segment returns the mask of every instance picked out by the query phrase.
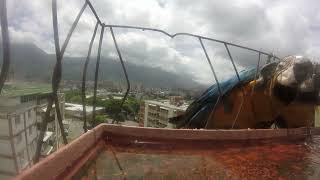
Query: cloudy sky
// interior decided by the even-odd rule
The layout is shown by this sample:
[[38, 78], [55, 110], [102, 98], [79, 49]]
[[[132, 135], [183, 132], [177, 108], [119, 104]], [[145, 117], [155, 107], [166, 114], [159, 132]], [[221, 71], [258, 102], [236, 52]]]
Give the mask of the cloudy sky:
[[[170, 33], [185, 32], [206, 36], [250, 47], [267, 52], [274, 53], [280, 57], [292, 54], [300, 54], [309, 56], [317, 59], [320, 55], [320, 0], [314, 0], [307, 1], [289, 0], [282, 1], [274, 0], [263, 1], [259, 0], [232, 0], [228, 1], [206, 0], [94, 0], [93, 4], [102, 21], [106, 24], [117, 24], [150, 27], [162, 29]], [[203, 83], [213, 83], [213, 77], [198, 40], [191, 37], [179, 37], [171, 39], [159, 33], [135, 30], [114, 29], [118, 43], [125, 61], [134, 63], [143, 66], [159, 67], [167, 71], [191, 75], [196, 80]], [[7, 0], [9, 25], [11, 40], [17, 42], [32, 42], [42, 49], [49, 53], [54, 53], [51, 8], [51, 0]], [[85, 56], [87, 52], [89, 43], [96, 20], [88, 7], [84, 13], [69, 44], [66, 54], [68, 56]], [[60, 39], [62, 44], [71, 25], [85, 0], [58, 0], [58, 16]], [[210, 57], [220, 80], [233, 74], [232, 67], [223, 45], [214, 42], [204, 41]], [[258, 54], [235, 48], [230, 48], [239, 69], [255, 66]], [[109, 29], [105, 30], [102, 52], [103, 56], [110, 57], [117, 57]], [[93, 48], [97, 49], [98, 35]], [[96, 57], [96, 49], [92, 54]]]

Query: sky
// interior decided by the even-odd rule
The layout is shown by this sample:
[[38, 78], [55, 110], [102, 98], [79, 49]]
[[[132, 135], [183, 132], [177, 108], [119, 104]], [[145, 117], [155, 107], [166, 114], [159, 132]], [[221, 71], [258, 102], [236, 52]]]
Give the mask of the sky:
[[[304, 55], [318, 61], [320, 54], [320, 0], [314, 0], [270, 0], [266, 1], [258, 0], [230, 0], [224, 1], [210, 0], [97, 0], [91, 1], [101, 19], [106, 24], [130, 25], [157, 28], [164, 30], [170, 33], [186, 32], [222, 40], [249, 47], [266, 52], [275, 54], [279, 57], [290, 55]], [[125, 61], [144, 66], [158, 67], [169, 72], [184, 74], [203, 84], [211, 84], [215, 82], [211, 71], [198, 39], [193, 37], [181, 36], [172, 39], [160, 33], [137, 30], [115, 29], [114, 30], [119, 47]], [[52, 23], [51, 0], [7, 0], [9, 28], [11, 41], [33, 43], [48, 53], [54, 53], [54, 47]], [[87, 7], [79, 22], [67, 48], [65, 56], [86, 56], [96, 20], [88, 7]], [[203, 40], [219, 80], [222, 80], [235, 74], [231, 63], [223, 44]], [[84, 0], [57, 0], [58, 6], [58, 16], [60, 44], [62, 44], [74, 20], [84, 3]], [[257, 53], [237, 48], [229, 47], [238, 70], [256, 66], [258, 57]], [[110, 30], [106, 27], [103, 42], [102, 55], [117, 60], [117, 54], [111, 37]], [[96, 58], [100, 29], [99, 27], [93, 48], [92, 58]], [[266, 61], [266, 57], [262, 55], [262, 62]]]

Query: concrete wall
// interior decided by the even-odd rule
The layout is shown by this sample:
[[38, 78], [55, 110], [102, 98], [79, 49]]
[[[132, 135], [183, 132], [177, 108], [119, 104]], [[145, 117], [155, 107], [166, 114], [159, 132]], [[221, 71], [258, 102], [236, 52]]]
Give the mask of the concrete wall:
[[[19, 170], [26, 168], [30, 163], [34, 155], [35, 148], [33, 147], [36, 145], [31, 143], [36, 141], [37, 136], [36, 119], [36, 114], [34, 102], [29, 102], [27, 103], [18, 105], [18, 106], [9, 107], [5, 108], [6, 111], [1, 113], [0, 120], [0, 168], [1, 176], [8, 177], [8, 173], [16, 173], [15, 161], [17, 161], [17, 165]], [[10, 122], [12, 126], [12, 135], [10, 135]], [[13, 145], [13, 149], [12, 150], [11, 140]], [[32, 147], [33, 149], [29, 151]]]
[[21, 103], [20, 98], [21, 97], [0, 97], [0, 106], [6, 106], [8, 107], [17, 105]]
[[[78, 138], [49, 156], [32, 167], [23, 172], [17, 177], [15, 179], [35, 180], [39, 179], [66, 178], [66, 179], [77, 173], [88, 161], [96, 156], [99, 149], [103, 149], [106, 144], [102, 139], [108, 139], [114, 136], [122, 137], [122, 140], [126, 141], [144, 139], [159, 141], [160, 139], [164, 143], [168, 143], [168, 139], [177, 140], [182, 143], [195, 142], [201, 140], [216, 142], [216, 140], [246, 140], [253, 139], [257, 140], [273, 138], [278, 139], [307, 138], [307, 128], [285, 129], [261, 129], [251, 130], [247, 129], [233, 130], [201, 130], [179, 129], [144, 128], [140, 127], [130, 127], [115, 125], [102, 124], [82, 135]], [[320, 133], [313, 128], [311, 132]]]
[[10, 140], [8, 139], [0, 139], [0, 154], [3, 155], [8, 156], [12, 156], [12, 148], [11, 150]]
[[3, 180], [8, 180], [12, 179], [12, 176], [10, 175], [0, 174], [0, 179]]
[[19, 171], [21, 171], [28, 166], [29, 162], [28, 155], [26, 147], [18, 153], [17, 154], [17, 159]]
[[[14, 160], [10, 158], [0, 157], [0, 170], [5, 172], [14, 174], [16, 173], [15, 171]], [[0, 174], [2, 174], [1, 172]]]
[[9, 136], [9, 130], [8, 126], [9, 128], [9, 123], [7, 117], [7, 113], [1, 113], [0, 116], [0, 137], [3, 136]]

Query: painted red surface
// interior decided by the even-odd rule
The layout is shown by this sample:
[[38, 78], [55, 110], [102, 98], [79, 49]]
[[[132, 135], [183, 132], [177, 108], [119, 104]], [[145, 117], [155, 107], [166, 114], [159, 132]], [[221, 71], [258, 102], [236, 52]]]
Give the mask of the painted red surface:
[[[264, 174], [273, 177], [282, 177], [277, 172], [273, 165], [288, 162], [286, 156], [295, 157], [309, 157], [311, 153], [305, 150], [303, 144], [297, 144], [294, 142], [303, 142], [307, 135], [308, 129], [304, 128], [290, 129], [282, 129], [272, 130], [268, 129], [254, 130], [203, 130], [163, 129], [132, 127], [102, 124], [90, 131], [82, 135], [77, 139], [46, 158], [31, 168], [24, 171], [14, 179], [63, 179], [72, 177], [81, 174], [88, 163], [92, 163], [92, 159], [98, 158], [94, 162], [99, 162], [98, 156], [100, 151], [113, 147], [119, 152], [130, 153], [123, 157], [130, 159], [130, 155], [143, 154], [154, 154], [150, 158], [156, 158], [157, 155], [163, 155], [166, 159], [169, 154], [178, 155], [185, 154], [182, 158], [178, 157], [172, 162], [169, 160], [166, 162], [176, 167], [175, 172], [186, 168], [186, 174], [192, 175], [186, 165], [191, 162], [199, 163], [196, 157], [194, 160], [194, 155], [199, 156], [205, 159], [204, 166], [195, 167], [198, 172], [203, 172], [206, 177], [211, 177], [210, 173], [214, 169], [221, 169], [222, 177], [228, 172], [226, 177], [248, 177], [252, 175], [257, 175], [263, 177]], [[290, 166], [298, 172], [302, 167], [298, 165]], [[319, 129], [311, 129], [313, 134], [319, 133]], [[171, 166], [164, 166], [157, 169], [163, 169], [165, 174], [165, 168]], [[212, 163], [206, 163], [206, 159], [211, 159]], [[153, 173], [149, 173], [151, 178], [155, 177]], [[191, 156], [191, 161], [184, 161]], [[274, 141], [278, 143], [274, 147]], [[86, 171], [91, 172], [90, 168]], [[280, 154], [275, 156], [271, 154]], [[268, 172], [263, 174], [260, 172]], [[92, 172], [99, 172], [95, 170]]]
[[[271, 140], [240, 142], [236, 142], [209, 144], [196, 143], [172, 144], [158, 144], [155, 147], [153, 143], [144, 142], [127, 142], [117, 143], [114, 141], [108, 143], [104, 152], [99, 155], [99, 156], [90, 168], [86, 179], [120, 179], [124, 178], [131, 179], [300, 179], [320, 179], [320, 136], [314, 136], [312, 141], [277, 141]], [[120, 170], [115, 160], [115, 155], [120, 163], [123, 170]]]

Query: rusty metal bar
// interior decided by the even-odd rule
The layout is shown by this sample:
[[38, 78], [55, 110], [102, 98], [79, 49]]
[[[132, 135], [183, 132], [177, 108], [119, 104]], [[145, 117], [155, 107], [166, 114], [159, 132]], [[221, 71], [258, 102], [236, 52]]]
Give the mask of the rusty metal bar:
[[[55, 10], [53, 17], [54, 17], [53, 21], [54, 31], [54, 37], [56, 50], [56, 54], [57, 62], [55, 67], [55, 71], [54, 71], [52, 84], [53, 91], [53, 95], [58, 122], [62, 136], [64, 144], [68, 144], [67, 140], [63, 125], [63, 119], [61, 114], [60, 107], [59, 98], [57, 93], [61, 79], [62, 73], [62, 61], [64, 53], [72, 35], [78, 23], [80, 18], [84, 11], [87, 5], [86, 1], [78, 14], [70, 29], [64, 42], [61, 49], [60, 50], [59, 41], [58, 23], [57, 16], [57, 10]], [[55, 5], [56, 7], [56, 2]]]
[[61, 60], [63, 56], [67, 46], [74, 31], [78, 23], [81, 16], [86, 8], [86, 7], [88, 3], [86, 2], [85, 2], [81, 9], [72, 25], [70, 30], [69, 31], [65, 40], [62, 46], [61, 50], [60, 54], [61, 52]]
[[[121, 28], [132, 29], [144, 30], [153, 31], [159, 32], [164, 34], [172, 38], [177, 37], [175, 36], [180, 36], [182, 35], [195, 37], [208, 40], [217, 42], [233, 46], [245, 49], [252, 51], [259, 52], [262, 54], [266, 55], [270, 55], [272, 54], [268, 53], [251, 48], [245, 46], [239, 45], [232, 43], [224, 41], [211, 38], [197, 35], [189, 33], [179, 33], [171, 34], [163, 30], [158, 29], [154, 28], [141, 27], [137, 26], [118, 25], [108, 24], [104, 24], [100, 19], [90, 1], [91, 0], [86, 0], [86, 1], [89, 6], [95, 17], [99, 23], [101, 25], [105, 27]], [[279, 60], [281, 59], [273, 55], [272, 56]]]
[[210, 59], [207, 52], [205, 47], [201, 38], [199, 38], [200, 43], [203, 50], [205, 54], [207, 60], [209, 64], [215, 80], [216, 81], [220, 97], [221, 95], [222, 97], [222, 92], [220, 86], [220, 84], [218, 80], [217, 76], [213, 67]]
[[209, 118], [210, 120], [213, 116], [214, 117], [215, 112], [216, 108], [219, 103], [220, 100], [222, 96], [222, 92], [220, 86], [220, 84], [218, 80], [217, 76], [213, 67], [210, 59], [206, 49], [201, 38], [198, 38], [202, 48], [205, 54], [206, 58], [208, 62], [212, 72], [218, 88], [219, 93], [219, 97], [218, 97], [217, 101], [216, 101], [212, 111], [211, 112], [205, 125], [206, 128], [208, 126]]
[[99, 25], [103, 25], [101, 21], [94, 8], [89, 0], [86, 0], [86, 2], [89, 6], [96, 19], [99, 24]]
[[10, 63], [10, 44], [8, 28], [7, 16], [6, 1], [7, 0], [1, 0], [0, 3], [0, 13], [1, 25], [2, 41], [3, 57], [3, 61], [0, 76], [0, 95], [6, 79], [9, 71]]
[[94, 126], [95, 124], [95, 120], [96, 114], [95, 109], [96, 111], [96, 103], [97, 87], [97, 83], [98, 79], [99, 69], [101, 54], [101, 48], [103, 39], [104, 31], [104, 26], [101, 26], [101, 30], [99, 43], [98, 50], [96, 65], [95, 73], [94, 86], [94, 93], [93, 100], [93, 104], [92, 121]]
[[57, 12], [57, 4], [56, 0], [52, 0], [52, 11], [53, 23], [54, 37], [56, 56], [56, 65], [55, 65], [53, 74], [52, 79], [52, 91], [53, 91], [51, 96], [49, 96], [47, 108], [45, 115], [45, 117], [42, 123], [37, 146], [35, 158], [35, 162], [38, 162], [40, 156], [42, 144], [42, 140], [44, 136], [45, 131], [47, 127], [47, 120], [49, 119], [50, 113], [52, 109], [53, 102], [55, 103], [55, 107], [58, 121], [64, 144], [68, 144], [66, 137], [66, 136], [63, 125], [62, 118], [60, 110], [59, 99], [57, 93], [61, 79], [62, 71], [62, 63], [63, 55], [71, 37], [74, 30], [83, 12], [87, 5], [87, 3], [85, 3], [80, 11], [72, 25], [71, 29], [70, 29], [61, 49], [60, 50], [59, 37], [58, 27]]
[[[61, 136], [62, 134], [63, 143], [66, 144], [68, 143], [66, 136], [67, 136], [65, 132], [63, 124], [63, 120], [60, 107], [59, 98], [57, 93], [55, 93], [54, 96], [55, 107], [57, 116], [58, 122], [60, 128]], [[57, 143], [59, 143], [58, 141]]]
[[189, 33], [179, 33], [171, 34], [163, 30], [152, 28], [141, 27], [135, 26], [118, 25], [114, 25], [106, 24], [103, 26], [108, 27], [118, 28], [133, 29], [141, 30], [146, 31], [144, 30], [159, 32], [164, 34], [172, 38], [176, 37], [177, 36], [189, 36], [203, 39], [220, 43], [226, 44], [232, 46], [237, 47], [248, 50], [260, 53], [265, 55], [269, 55], [273, 56], [278, 59], [281, 59], [269, 53], [261, 51], [251, 48], [245, 46], [239, 45], [225, 41], [220, 40], [207, 37], [193, 34]]
[[254, 82], [251, 93], [251, 97], [252, 97], [254, 92], [257, 79], [259, 70], [260, 70], [260, 65], [261, 57], [261, 53], [258, 53], [258, 61], [257, 65], [256, 70], [254, 81]]
[[86, 60], [84, 66], [83, 71], [82, 84], [81, 93], [82, 91], [81, 97], [82, 97], [83, 115], [83, 128], [84, 132], [87, 132], [87, 127], [86, 110], [86, 96], [85, 98], [86, 92], [86, 79], [88, 63], [89, 63], [92, 49], [93, 44], [96, 34], [96, 33], [99, 23], [97, 22], [95, 26], [93, 34], [90, 42], [88, 51]]
[[48, 119], [50, 118], [50, 113], [52, 109], [53, 104], [55, 97], [54, 93], [57, 89], [56, 85], [58, 73], [59, 69], [61, 71], [61, 67], [60, 65], [60, 69], [58, 65], [59, 64], [58, 62], [60, 58], [60, 50], [58, 29], [57, 14], [57, 5], [56, 0], [52, 0], [52, 13], [53, 23], [54, 37], [56, 56], [57, 61], [55, 66], [54, 69], [52, 80], [52, 88], [53, 92], [52, 93], [48, 98], [48, 102], [47, 107], [43, 121], [41, 124], [40, 131], [38, 139], [37, 146], [35, 154], [35, 160], [33, 161], [38, 162], [40, 158], [43, 141], [44, 136], [47, 128]]
[[37, 145], [35, 154], [34, 161], [36, 164], [39, 161], [41, 153], [42, 146], [43, 140], [45, 133], [45, 132], [47, 128], [47, 120], [49, 119], [51, 110], [52, 109], [53, 101], [53, 97], [48, 97], [48, 103], [47, 107], [43, 121], [40, 126], [40, 131], [39, 136], [37, 141]]
[[[224, 43], [226, 49], [229, 57], [233, 66], [234, 70], [235, 70], [236, 74], [237, 77], [239, 82], [241, 83], [241, 80], [237, 69], [231, 54], [229, 49], [227, 43]], [[244, 97], [245, 95], [243, 87], [241, 87], [242, 94], [242, 98], [240, 106], [235, 118], [234, 122], [233, 120], [232, 129], [233, 129], [235, 124], [242, 109], [244, 101]]]
[[256, 117], [256, 112], [253, 99], [252, 98], [255, 90], [256, 82], [257, 84], [258, 73], [260, 69], [261, 53], [258, 53], [258, 60], [256, 70], [254, 81], [254, 82], [250, 96], [251, 109], [253, 114], [254, 120]]
[[[114, 42], [114, 44], [116, 48], [118, 55], [119, 58], [124, 72], [127, 84], [127, 89], [125, 95], [122, 100], [121, 104], [120, 105], [120, 110], [119, 114], [120, 113], [123, 107], [125, 101], [126, 101], [128, 94], [130, 90], [130, 83], [124, 62], [119, 48], [114, 34], [113, 29], [114, 28], [110, 27], [110, 31]], [[114, 123], [115, 119], [111, 122]]]

